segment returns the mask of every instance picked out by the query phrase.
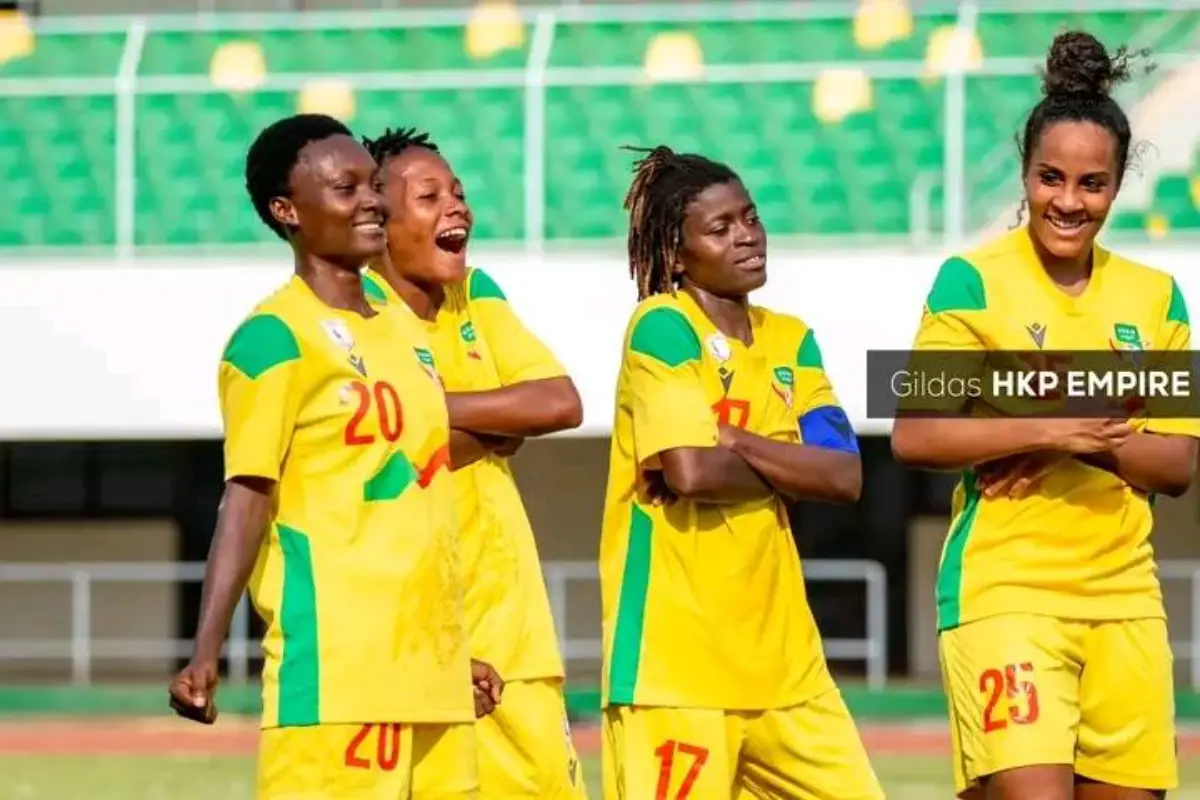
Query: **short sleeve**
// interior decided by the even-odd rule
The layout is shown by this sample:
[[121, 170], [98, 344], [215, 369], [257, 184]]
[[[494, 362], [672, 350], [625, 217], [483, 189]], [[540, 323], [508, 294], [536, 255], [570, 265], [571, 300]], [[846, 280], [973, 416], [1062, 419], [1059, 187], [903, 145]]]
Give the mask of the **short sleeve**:
[[953, 257], [943, 263], [927, 296], [905, 374], [887, 376], [890, 390], [896, 393], [897, 414], [902, 417], [905, 412], [954, 414], [964, 412], [970, 401], [966, 391], [920, 392], [913, 388], [928, 386], [931, 379], [944, 380], [946, 385], [965, 386], [973, 379], [977, 382], [983, 373], [986, 357], [985, 346], [976, 329], [978, 317], [987, 310], [987, 298], [983, 279], [975, 266], [961, 257]]
[[[1191, 385], [1196, 386], [1196, 365], [1191, 355], [1190, 320], [1186, 302], [1176, 282], [1172, 278], [1170, 298], [1163, 327], [1163, 344], [1158, 349], [1168, 354], [1181, 353], [1178, 358], [1166, 354], [1171, 369], [1187, 369], [1192, 377]], [[1185, 408], [1194, 412], [1196, 404], [1195, 400], [1180, 402], [1176, 400], [1167, 400], [1167, 409], [1150, 397], [1146, 409], [1147, 418], [1145, 428], [1147, 432], [1165, 435], [1182, 435], [1200, 438], [1200, 420], [1191, 416], [1184, 418], [1167, 415]]]
[[566, 371], [547, 346], [522, 323], [498, 285], [488, 274], [478, 269], [473, 269], [468, 279], [467, 296], [475, 331], [464, 332], [464, 336], [477, 335], [483, 338], [496, 364], [501, 385], [511, 385], [523, 382], [564, 376]]
[[805, 333], [797, 350], [795, 365], [797, 424], [802, 444], [858, 454], [859, 448], [856, 437], [848, 417], [839, 402], [824, 367], [822, 355], [814, 333], [810, 328]]
[[278, 480], [285, 455], [288, 451], [298, 412], [299, 400], [297, 377], [301, 355], [298, 342], [287, 324], [276, 315], [260, 314], [249, 318], [235, 331], [224, 351], [219, 369], [218, 384], [225, 439], [225, 478], [254, 477]]
[[648, 311], [636, 321], [630, 334], [623, 362], [625, 399], [631, 410], [635, 457], [643, 466], [664, 451], [686, 447], [711, 447], [717, 444], [717, 425], [715, 416], [705, 394], [700, 371], [702, 356], [700, 341], [690, 323], [682, 313], [672, 308], [658, 307]]

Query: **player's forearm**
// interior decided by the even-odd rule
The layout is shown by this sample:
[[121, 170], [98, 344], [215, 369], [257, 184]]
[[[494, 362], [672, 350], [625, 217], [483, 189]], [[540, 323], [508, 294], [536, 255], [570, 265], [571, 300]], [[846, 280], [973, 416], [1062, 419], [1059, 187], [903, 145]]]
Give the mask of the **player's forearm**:
[[452, 429], [449, 438], [449, 442], [451, 457], [451, 470], [458, 470], [478, 461], [488, 454], [488, 449], [480, 439], [470, 432]]
[[1195, 475], [1197, 451], [1196, 440], [1185, 436], [1166, 436], [1148, 433], [1137, 433], [1114, 450], [1092, 454], [1077, 455], [1076, 458], [1088, 465], [1110, 472], [1142, 492], [1178, 497], [1187, 491]]
[[219, 511], [217, 524], [207, 561], [202, 591], [200, 613], [195, 642], [196, 660], [216, 660], [227, 635], [233, 613], [245, 589], [255, 563], [269, 520], [274, 485], [271, 481], [235, 479], [227, 482]]
[[827, 448], [776, 441], [747, 432], [731, 430], [729, 448], [742, 458], [781, 494], [792, 500], [814, 500], [835, 503], [854, 503], [860, 499], [862, 484], [861, 460], [856, 454]]
[[510, 437], [533, 437], [578, 427], [582, 422], [582, 407], [580, 399], [572, 381], [567, 376], [524, 382], [487, 391], [447, 393], [447, 402], [451, 427], [472, 432]]
[[1037, 419], [924, 419], [908, 418], [895, 420], [891, 441], [893, 454], [898, 461], [906, 466], [935, 471], [957, 471], [1012, 455], [1031, 452], [1049, 447], [1044, 425]]
[[720, 504], [736, 504], [773, 496], [775, 490], [742, 458], [726, 448], [709, 447], [705, 448], [681, 448], [660, 454], [664, 478], [671, 491], [677, 496], [696, 502]]

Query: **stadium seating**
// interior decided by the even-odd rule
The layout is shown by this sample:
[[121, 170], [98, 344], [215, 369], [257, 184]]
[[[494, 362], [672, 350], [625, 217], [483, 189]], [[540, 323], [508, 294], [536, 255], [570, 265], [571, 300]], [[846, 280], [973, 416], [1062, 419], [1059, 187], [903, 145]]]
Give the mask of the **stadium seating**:
[[[772, 233], [812, 236], [909, 235], [914, 214], [929, 220], [935, 234], [941, 221], [945, 86], [934, 61], [955, 26], [955, 15], [907, 11], [895, 0], [881, 19], [834, 17], [756, 21], [559, 21], [547, 62], [544, 114], [545, 237], [554, 240], [597, 239], [623, 234], [621, 202], [633, 156], [619, 146], [667, 143], [678, 149], [697, 150], [735, 165], [754, 192]], [[254, 243], [269, 238], [245, 202], [241, 174], [244, 151], [258, 128], [299, 108], [330, 108], [368, 135], [397, 124], [428, 128], [463, 178], [477, 214], [477, 237], [503, 241], [525, 237], [526, 79], [534, 37], [533, 25], [505, 17], [480, 25], [406, 27], [382, 24], [298, 28], [283, 17], [264, 29], [230, 30], [198, 23], [193, 30], [149, 29], [140, 57], [134, 114], [135, 241], [138, 246]], [[117, 168], [118, 110], [113, 84], [126, 44], [125, 31], [39, 34], [21, 55], [5, 57], [4, 25], [0, 23], [0, 174], [15, 208], [0, 218], [0, 246], [111, 246], [118, 227]], [[1113, 44], [1153, 33], [1156, 51], [1187, 52], [1200, 28], [1200, 13], [1130, 9], [1117, 13], [981, 13], [975, 31], [973, 71], [966, 83], [965, 147], [971, 222], [982, 222], [1013, 187], [1016, 165], [1013, 135], [1039, 94], [1035, 66], [1056, 31], [1080, 24]], [[1160, 176], [1151, 207], [1123, 213], [1114, 226], [1156, 234], [1200, 226], [1191, 175]]]

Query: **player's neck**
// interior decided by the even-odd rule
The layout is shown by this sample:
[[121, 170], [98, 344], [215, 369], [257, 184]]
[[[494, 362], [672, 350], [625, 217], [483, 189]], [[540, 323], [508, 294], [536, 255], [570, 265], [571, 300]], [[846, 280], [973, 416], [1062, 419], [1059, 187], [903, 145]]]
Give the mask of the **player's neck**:
[[1036, 238], [1031, 236], [1033, 247], [1042, 268], [1053, 281], [1063, 287], [1076, 287], [1080, 284], [1086, 284], [1091, 275], [1093, 266], [1093, 248], [1089, 248], [1077, 258], [1067, 259], [1056, 257], [1040, 244]]
[[747, 296], [732, 298], [719, 296], [700, 287], [685, 281], [682, 288], [691, 297], [719, 331], [726, 336], [739, 340], [748, 345], [753, 343], [753, 333], [748, 309], [749, 305]]
[[301, 255], [297, 257], [296, 272], [321, 302], [333, 308], [358, 313], [366, 317], [374, 316], [375, 313], [367, 302], [363, 293], [360, 266], [350, 266], [312, 255]]
[[418, 317], [426, 321], [434, 321], [444, 301], [445, 295], [444, 286], [435, 283], [427, 284], [415, 281], [405, 277], [386, 254], [381, 262], [375, 266], [387, 283]]

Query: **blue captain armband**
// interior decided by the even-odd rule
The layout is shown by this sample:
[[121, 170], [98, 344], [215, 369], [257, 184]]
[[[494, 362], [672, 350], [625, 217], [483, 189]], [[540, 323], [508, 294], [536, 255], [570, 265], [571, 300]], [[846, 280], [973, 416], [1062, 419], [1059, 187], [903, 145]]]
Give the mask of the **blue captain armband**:
[[859, 455], [859, 448], [853, 428], [843, 409], [837, 406], [823, 406], [811, 410], [799, 417], [798, 426], [803, 444], [846, 452]]

